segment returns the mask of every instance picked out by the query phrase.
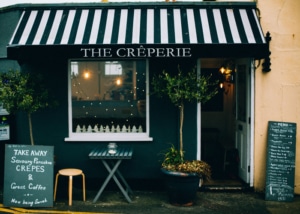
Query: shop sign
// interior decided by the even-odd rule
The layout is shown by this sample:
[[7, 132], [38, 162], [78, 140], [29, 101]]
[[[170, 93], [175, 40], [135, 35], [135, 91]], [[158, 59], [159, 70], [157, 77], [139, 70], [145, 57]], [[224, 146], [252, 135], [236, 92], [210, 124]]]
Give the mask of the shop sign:
[[108, 48], [81, 48], [80, 51], [82, 52], [82, 56], [85, 58], [108, 58], [113, 57], [128, 58], [132, 57], [137, 58], [147, 58], [156, 57], [160, 58], [169, 57], [192, 57], [191, 50], [191, 48], [168, 48], [170, 47], [162, 48], [145, 48], [141, 46], [137, 48], [124, 48], [124, 47], [116, 49]]
[[294, 197], [295, 175], [295, 160], [296, 136], [296, 132], [297, 128], [296, 123], [269, 121], [268, 126], [267, 158], [266, 173], [266, 181], [265, 196], [266, 200], [275, 201], [293, 201]]
[[54, 146], [37, 146], [14, 144], [5, 144], [5, 161], [3, 197], [3, 202], [4, 206], [12, 207], [53, 207], [53, 170], [54, 166], [53, 159]]

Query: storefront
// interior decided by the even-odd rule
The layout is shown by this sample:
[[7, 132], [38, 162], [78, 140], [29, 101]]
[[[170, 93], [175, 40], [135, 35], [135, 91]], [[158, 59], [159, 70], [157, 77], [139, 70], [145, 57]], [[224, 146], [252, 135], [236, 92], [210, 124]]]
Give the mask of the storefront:
[[[7, 48], [8, 58], [18, 61], [22, 70], [42, 73], [49, 81], [49, 86], [54, 92], [60, 104], [58, 108], [37, 113], [34, 117], [34, 132], [37, 144], [54, 145], [57, 158], [57, 167], [79, 167], [85, 171], [87, 178], [101, 177], [100, 172], [95, 172], [96, 164], [88, 159], [88, 152], [97, 145], [112, 142], [133, 146], [135, 152], [132, 161], [124, 164], [128, 178], [136, 179], [159, 179], [160, 151], [178, 142], [177, 128], [178, 110], [167, 101], [151, 96], [151, 80], [153, 75], [165, 70], [177, 72], [178, 64], [184, 72], [193, 68], [202, 73], [210, 73], [224, 85], [218, 96], [211, 102], [204, 106], [193, 104], [187, 105], [184, 140], [190, 142], [185, 150], [187, 159], [203, 159], [211, 164], [216, 174], [228, 170], [228, 165], [223, 156], [236, 149], [238, 157], [242, 160], [237, 171], [231, 171], [230, 175], [239, 177], [249, 185], [253, 186], [253, 167], [254, 125], [253, 121], [254, 115], [253, 99], [254, 93], [253, 81], [255, 70], [255, 60], [269, 58], [269, 47], [261, 28], [257, 14], [256, 4], [252, 2], [242, 3], [203, 2], [177, 3], [176, 4], [158, 3], [76, 4], [40, 6], [34, 5], [17, 9], [20, 15], [18, 23]], [[17, 143], [27, 143], [27, 133], [21, 127], [27, 126], [21, 115], [18, 119]], [[226, 70], [222, 75], [219, 70], [222, 66]]]

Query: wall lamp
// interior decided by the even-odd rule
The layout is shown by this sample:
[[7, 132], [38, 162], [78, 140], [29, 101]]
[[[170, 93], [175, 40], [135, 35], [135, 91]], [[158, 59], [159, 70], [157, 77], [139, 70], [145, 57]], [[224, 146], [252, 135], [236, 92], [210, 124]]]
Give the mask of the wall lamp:
[[261, 70], [264, 72], [270, 72], [271, 70], [271, 61], [270, 56], [271, 54], [270, 49], [269, 45], [270, 46], [271, 37], [269, 32], [267, 32], [265, 39], [266, 39], [267, 47], [268, 52], [264, 59], [264, 61], [262, 65], [263, 69]]

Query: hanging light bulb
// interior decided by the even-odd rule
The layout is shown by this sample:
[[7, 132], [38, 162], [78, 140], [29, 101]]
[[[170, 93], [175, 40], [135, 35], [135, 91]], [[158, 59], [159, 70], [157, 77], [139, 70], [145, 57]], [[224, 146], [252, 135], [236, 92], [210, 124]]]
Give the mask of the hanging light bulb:
[[116, 81], [116, 85], [121, 85], [122, 83], [121, 79], [119, 78], [117, 78]]
[[83, 75], [84, 79], [89, 79], [90, 77], [90, 72], [89, 71], [85, 71]]

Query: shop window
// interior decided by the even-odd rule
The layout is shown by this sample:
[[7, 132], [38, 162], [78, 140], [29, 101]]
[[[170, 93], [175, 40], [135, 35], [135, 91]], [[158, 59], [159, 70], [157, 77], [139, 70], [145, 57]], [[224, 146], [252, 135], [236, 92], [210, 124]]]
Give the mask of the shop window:
[[68, 141], [139, 141], [152, 140], [149, 136], [149, 113], [148, 108], [149, 104], [148, 99], [148, 68], [146, 60], [126, 61], [89, 61], [71, 60], [69, 66], [69, 137], [65, 139]]

